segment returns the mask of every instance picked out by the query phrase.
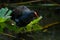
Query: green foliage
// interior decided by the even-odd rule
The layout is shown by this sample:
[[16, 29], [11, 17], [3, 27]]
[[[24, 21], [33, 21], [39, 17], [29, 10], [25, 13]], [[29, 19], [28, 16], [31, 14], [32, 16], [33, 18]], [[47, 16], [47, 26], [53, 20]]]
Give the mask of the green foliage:
[[[37, 28], [39, 29], [41, 26], [38, 26], [38, 22], [42, 19], [42, 16], [39, 17], [36, 19], [32, 21], [26, 26], [27, 30], [30, 30], [31, 31], [31, 28], [33, 28], [35, 31]], [[36, 24], [37, 24], [37, 25]], [[38, 28], [39, 27], [39, 28]], [[35, 29], [34, 28], [35, 28]]]
[[10, 10], [8, 12], [8, 8], [1, 8], [0, 11], [0, 22], [4, 22], [9, 18], [12, 16], [8, 16], [13, 12]]
[[[42, 18], [42, 16], [41, 16], [36, 19], [32, 21], [25, 27], [21, 27], [19, 28], [15, 25], [10, 25], [13, 23], [8, 23], [11, 21], [10, 17], [12, 16], [8, 16], [13, 12], [10, 10], [8, 12], [8, 8], [1, 8], [0, 11], [0, 33], [4, 31], [3, 29], [5, 28], [9, 28], [7, 29], [12, 32], [13, 30], [14, 33], [25, 32], [36, 31], [42, 29], [42, 27], [38, 24], [39, 22]], [[7, 19], [8, 19], [8, 20], [7, 21]]]

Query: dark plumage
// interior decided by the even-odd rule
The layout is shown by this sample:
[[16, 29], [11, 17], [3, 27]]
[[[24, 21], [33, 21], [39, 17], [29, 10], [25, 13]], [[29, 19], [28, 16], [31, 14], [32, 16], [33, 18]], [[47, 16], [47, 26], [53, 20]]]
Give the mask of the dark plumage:
[[12, 15], [11, 13], [12, 18], [11, 19], [15, 21], [17, 26], [24, 27], [25, 26], [32, 21], [34, 16], [35, 16], [34, 11], [32, 11], [28, 8], [25, 6], [19, 6], [14, 9]]

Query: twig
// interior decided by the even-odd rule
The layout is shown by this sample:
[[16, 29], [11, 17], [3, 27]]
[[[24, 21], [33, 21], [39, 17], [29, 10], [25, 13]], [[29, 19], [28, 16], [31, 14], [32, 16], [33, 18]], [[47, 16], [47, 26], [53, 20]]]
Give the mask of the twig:
[[[38, 0], [34, 1], [29, 1], [25, 2], [15, 3], [9, 3], [11, 4], [5, 3], [5, 7], [6, 6], [12, 5], [10, 6], [15, 5], [24, 5], [24, 4], [36, 2], [42, 1], [44, 0]], [[49, 1], [53, 3], [54, 4], [40, 4], [40, 6], [60, 6], [60, 4], [58, 4], [49, 0], [45, 0], [48, 1]], [[31, 7], [30, 5], [29, 7]]]
[[9, 3], [4, 4], [7, 5], [5, 6], [12, 5], [24, 4], [36, 2], [43, 1], [41, 0], [38, 0], [34, 1], [29, 1], [25, 2], [13, 3], [7, 4]]
[[25, 4], [35, 2], [43, 1], [41, 0], [37, 0], [35, 1], [30, 1], [26, 2], [16, 3], [11, 3], [14, 4]]
[[53, 22], [55, 23], [48, 24], [43, 27], [43, 29], [48, 28], [56, 24], [59, 24], [60, 22]]
[[16, 38], [15, 36], [11, 35], [6, 33], [0, 32], [0, 34], [11, 37]]

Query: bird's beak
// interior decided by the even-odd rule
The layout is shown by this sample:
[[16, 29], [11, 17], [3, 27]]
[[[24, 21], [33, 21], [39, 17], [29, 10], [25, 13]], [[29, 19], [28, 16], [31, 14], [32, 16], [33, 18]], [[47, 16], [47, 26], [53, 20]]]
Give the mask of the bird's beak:
[[38, 12], [34, 12], [35, 16], [38, 17], [39, 17], [37, 13]]

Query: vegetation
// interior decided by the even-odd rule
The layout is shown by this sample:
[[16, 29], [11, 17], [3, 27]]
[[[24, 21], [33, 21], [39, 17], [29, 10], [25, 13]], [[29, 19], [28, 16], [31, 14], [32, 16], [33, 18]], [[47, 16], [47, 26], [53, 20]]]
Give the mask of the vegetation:
[[[59, 26], [60, 26], [59, 22], [60, 23], [60, 16], [59, 15], [60, 15], [60, 12], [56, 10], [59, 10], [60, 7], [60, 5], [55, 3], [55, 2], [50, 2], [49, 0], [47, 3], [44, 3], [43, 1], [37, 1], [37, 2], [36, 1], [22, 2], [21, 3], [9, 3], [5, 5], [5, 8], [2, 8], [0, 9], [0, 35], [2, 38], [0, 38], [1, 40], [8, 40], [8, 36], [10, 38], [10, 40], [14, 40], [15, 39], [15, 40], [37, 40], [37, 39], [40, 40], [41, 39], [41, 40], [44, 40], [46, 38], [46, 40], [50, 40], [51, 39], [51, 40], [54, 40], [55, 39], [55, 37], [57, 37], [56, 40], [60, 40], [58, 38], [60, 38], [58, 37], [59, 35], [58, 36], [55, 36], [56, 34], [53, 33], [56, 33], [55, 31], [59, 31], [58, 29], [60, 28]], [[10, 15], [12, 13], [12, 10], [10, 9], [10, 7], [16, 7], [16, 6], [24, 5], [30, 8], [29, 8], [38, 12], [39, 16], [41, 16], [36, 19], [35, 19], [29, 23], [28, 25], [26, 25], [26, 27], [20, 27], [20, 28], [18, 27], [14, 21], [11, 20], [10, 18], [12, 17]], [[3, 39], [5, 35], [5, 38], [7, 38], [7, 39]], [[47, 3], [49, 3], [48, 5]], [[9, 11], [7, 12], [7, 11]], [[57, 13], [59, 13], [57, 14]], [[3, 35], [1, 36], [1, 35]], [[47, 37], [49, 37], [47, 38]], [[43, 3], [43, 4], [42, 4]], [[58, 25], [58, 26], [57, 26]], [[59, 33], [59, 32], [58, 32]], [[2, 36], [3, 36], [3, 37]]]

